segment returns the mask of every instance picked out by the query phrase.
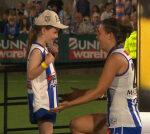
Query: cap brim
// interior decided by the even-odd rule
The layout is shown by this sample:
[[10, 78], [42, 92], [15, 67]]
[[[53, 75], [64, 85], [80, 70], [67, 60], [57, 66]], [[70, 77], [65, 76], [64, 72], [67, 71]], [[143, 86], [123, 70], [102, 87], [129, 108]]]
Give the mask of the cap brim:
[[69, 27], [69, 26], [64, 25], [60, 23], [59, 24], [53, 25], [51, 26], [53, 26], [60, 29], [65, 29]]

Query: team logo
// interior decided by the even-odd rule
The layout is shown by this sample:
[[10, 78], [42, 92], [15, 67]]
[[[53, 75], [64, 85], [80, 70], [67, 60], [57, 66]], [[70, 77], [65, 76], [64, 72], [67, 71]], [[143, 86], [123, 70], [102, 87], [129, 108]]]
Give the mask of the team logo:
[[47, 76], [47, 79], [50, 84], [50, 87], [55, 87], [57, 84], [57, 78], [55, 72], [54, 74]]
[[50, 16], [45, 16], [45, 20], [47, 23], [50, 22]]
[[111, 118], [110, 121], [111, 124], [114, 125], [117, 123], [117, 119], [115, 118]]

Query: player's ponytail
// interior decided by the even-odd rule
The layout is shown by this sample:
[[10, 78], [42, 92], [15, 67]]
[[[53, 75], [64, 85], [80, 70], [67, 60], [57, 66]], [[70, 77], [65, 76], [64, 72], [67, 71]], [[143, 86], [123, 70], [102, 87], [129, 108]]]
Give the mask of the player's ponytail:
[[108, 18], [110, 19], [106, 19], [101, 22], [101, 24], [103, 24], [105, 31], [108, 33], [112, 32], [114, 34], [117, 44], [115, 45], [120, 45], [120, 43], [124, 43], [126, 39], [130, 34], [132, 31], [132, 27], [126, 25], [122, 25], [121, 21], [117, 20], [119, 19], [112, 18]]

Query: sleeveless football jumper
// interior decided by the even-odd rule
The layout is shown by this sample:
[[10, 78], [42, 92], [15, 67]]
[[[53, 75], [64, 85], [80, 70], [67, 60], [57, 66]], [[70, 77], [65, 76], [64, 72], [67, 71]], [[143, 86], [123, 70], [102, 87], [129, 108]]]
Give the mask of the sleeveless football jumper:
[[[131, 58], [126, 50], [121, 47], [118, 47], [111, 52], [110, 55], [115, 54], [120, 54], [124, 56], [128, 62], [128, 67], [126, 71], [120, 75], [115, 76], [115, 77], [110, 87], [107, 92], [108, 100], [108, 105], [107, 122], [108, 128], [113, 129], [117, 128], [121, 129], [117, 132], [113, 131], [113, 134], [122, 134], [126, 134], [124, 128], [131, 128], [135, 127], [137, 128], [141, 128], [141, 120], [140, 120], [138, 108], [137, 103], [137, 90], [133, 85], [135, 77], [134, 66]], [[136, 132], [134, 132], [137, 134], [140, 134]]]
[[[37, 123], [37, 121], [49, 121], [55, 123], [56, 121], [56, 113], [49, 112], [50, 108], [56, 108], [58, 105], [58, 89], [56, 72], [53, 63], [50, 63], [47, 69], [44, 70], [39, 76], [32, 80], [28, 80], [28, 100], [29, 104], [30, 120], [31, 123]], [[41, 44], [37, 43], [33, 43], [35, 44], [32, 44], [28, 57], [27, 65], [28, 67], [28, 62], [31, 54], [34, 49], [38, 49], [41, 51], [42, 59], [42, 63], [45, 59], [45, 55], [48, 53], [47, 48], [44, 48]]]

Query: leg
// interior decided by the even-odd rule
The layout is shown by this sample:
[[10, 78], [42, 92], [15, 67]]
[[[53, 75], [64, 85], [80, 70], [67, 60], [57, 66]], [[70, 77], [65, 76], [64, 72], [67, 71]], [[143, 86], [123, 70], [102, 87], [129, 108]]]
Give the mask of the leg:
[[40, 121], [39, 123], [38, 121], [39, 129], [39, 134], [52, 134], [53, 132], [53, 123], [52, 122], [44, 121]]
[[70, 127], [72, 134], [106, 134], [107, 127], [106, 126], [106, 114], [90, 114], [92, 115], [88, 115], [82, 116], [78, 118], [72, 120], [70, 124]]

